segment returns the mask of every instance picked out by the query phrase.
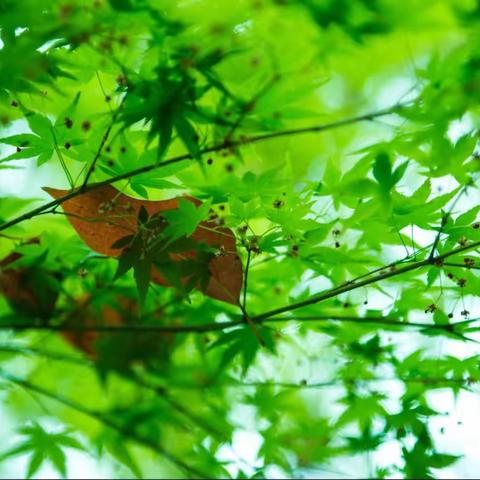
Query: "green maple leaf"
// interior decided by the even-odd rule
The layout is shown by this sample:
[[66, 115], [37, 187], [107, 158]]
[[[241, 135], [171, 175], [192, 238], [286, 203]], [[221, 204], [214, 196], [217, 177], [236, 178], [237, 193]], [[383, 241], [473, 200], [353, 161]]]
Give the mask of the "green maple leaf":
[[211, 205], [211, 201], [206, 202], [197, 207], [194, 203], [186, 199], [181, 198], [179, 201], [179, 209], [165, 212], [164, 216], [168, 220], [169, 224], [164, 232], [165, 236], [169, 237], [169, 241], [172, 242], [184, 236], [189, 237], [191, 236], [201, 221], [203, 221], [207, 216]]
[[58, 433], [51, 433], [42, 428], [37, 422], [33, 424], [19, 429], [19, 433], [27, 438], [25, 441], [14, 447], [0, 456], [0, 460], [4, 460], [13, 457], [24, 454], [30, 454], [30, 458], [26, 475], [27, 478], [32, 478], [41, 467], [45, 461], [49, 460], [62, 477], [67, 477], [66, 455], [63, 449], [67, 448], [79, 450], [84, 450], [84, 447], [75, 439], [68, 435], [68, 430]]

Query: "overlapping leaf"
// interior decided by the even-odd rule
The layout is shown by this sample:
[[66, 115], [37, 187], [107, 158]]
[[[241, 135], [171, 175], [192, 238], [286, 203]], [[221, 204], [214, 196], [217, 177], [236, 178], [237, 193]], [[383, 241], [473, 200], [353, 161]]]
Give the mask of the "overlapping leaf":
[[[194, 213], [186, 202], [199, 206], [199, 201], [189, 197], [159, 201], [149, 201], [132, 198], [120, 193], [109, 185], [97, 188], [68, 200], [62, 204], [70, 222], [84, 242], [93, 250], [101, 254], [119, 258], [125, 249], [114, 245], [125, 237], [133, 236], [138, 232], [137, 218], [142, 207], [149, 216], [162, 213], [173, 221], [167, 228], [173, 229], [172, 234], [181, 236], [191, 234], [191, 239], [198, 245], [206, 245], [215, 249], [216, 255], [208, 262], [208, 282], [203, 290], [206, 295], [226, 302], [237, 304], [242, 284], [242, 266], [236, 250], [236, 240], [231, 230], [218, 226], [211, 222], [200, 221], [193, 230], [192, 225]], [[195, 252], [188, 250], [168, 254], [167, 263], [180, 262]], [[152, 268], [151, 277], [154, 282], [166, 286], [172, 285], [157, 268]], [[175, 211], [180, 215], [182, 209], [188, 210], [189, 214], [186, 218], [187, 223], [180, 226], [175, 223]], [[49, 188], [44, 189], [57, 200], [68, 191]]]

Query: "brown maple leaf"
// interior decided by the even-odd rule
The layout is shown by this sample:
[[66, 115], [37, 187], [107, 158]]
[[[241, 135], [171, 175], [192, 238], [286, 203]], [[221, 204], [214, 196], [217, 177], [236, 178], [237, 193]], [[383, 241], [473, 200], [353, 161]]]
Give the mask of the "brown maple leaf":
[[[122, 254], [123, 248], [111, 248], [114, 244], [127, 235], [135, 234], [137, 230], [137, 216], [143, 206], [149, 215], [179, 209], [178, 198], [156, 201], [140, 200], [124, 195], [108, 184], [75, 196], [61, 204], [69, 221], [84, 242], [95, 252], [116, 258]], [[201, 222], [192, 235], [193, 240], [217, 248], [219, 252], [208, 264], [210, 276], [204, 293], [213, 298], [234, 304], [238, 304], [242, 283], [243, 272], [241, 262], [237, 253], [235, 237], [230, 229], [218, 226], [211, 222]], [[164, 286], [171, 285], [154, 266], [151, 277], [154, 282]], [[43, 189], [56, 199], [68, 194], [68, 190], [61, 190], [47, 187]], [[190, 252], [169, 255], [173, 263], [194, 256], [195, 252]], [[198, 205], [200, 200], [190, 197], [182, 197]]]

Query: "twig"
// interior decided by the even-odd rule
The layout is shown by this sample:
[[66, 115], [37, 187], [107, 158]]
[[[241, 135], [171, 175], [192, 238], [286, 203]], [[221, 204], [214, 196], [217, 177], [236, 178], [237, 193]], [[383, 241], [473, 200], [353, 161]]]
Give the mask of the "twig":
[[297, 383], [293, 382], [246, 382], [238, 383], [228, 386], [245, 387], [243, 388], [254, 387], [278, 387], [288, 389], [318, 389], [332, 387], [342, 387], [351, 382], [352, 384], [366, 382], [391, 382], [418, 383], [429, 385], [443, 386], [450, 384], [458, 384], [468, 386], [473, 382], [467, 379], [453, 379], [433, 377], [413, 377], [409, 378], [395, 377], [388, 377], [386, 378], [364, 378], [366, 379], [356, 378], [351, 380], [347, 379], [343, 381], [337, 379], [323, 382], [310, 383], [303, 381]]
[[112, 118], [110, 123], [103, 135], [99, 146], [93, 160], [88, 169], [84, 180], [81, 186], [77, 191], [81, 193], [85, 192], [89, 180], [95, 169], [98, 160], [108, 139], [112, 129], [115, 123], [119, 113], [127, 97], [126, 93], [117, 109], [112, 115]]
[[476, 248], [480, 246], [480, 241], [461, 246], [436, 257], [426, 259], [414, 262], [399, 268], [393, 268], [386, 272], [374, 276], [358, 282], [352, 281], [346, 283], [338, 287], [335, 287], [319, 294], [313, 296], [303, 301], [292, 304], [269, 311], [252, 317], [253, 321], [257, 322], [264, 319], [310, 305], [335, 297], [339, 295], [376, 282], [418, 269], [422, 267], [437, 263], [441, 263], [444, 259], [456, 254]]
[[[168, 326], [153, 324], [107, 325], [71, 325], [25, 324], [0, 324], [0, 330], [8, 330], [19, 331], [32, 330], [56, 332], [102, 332], [116, 334], [149, 333], [168, 333], [175, 334], [204, 333], [223, 330], [243, 325], [245, 321], [243, 318], [226, 322], [219, 322], [196, 325], [182, 325]], [[480, 318], [471, 319], [464, 321], [446, 325], [417, 322], [406, 322], [386, 317], [362, 317], [335, 315], [318, 315], [316, 316], [293, 316], [283, 317], [271, 316], [263, 318], [250, 319], [254, 324], [277, 323], [293, 321], [306, 322], [314, 321], [319, 322], [337, 321], [342, 322], [365, 323], [405, 327], [413, 327], [417, 328], [450, 330], [459, 324], [470, 323], [480, 320]]]
[[313, 296], [303, 301], [292, 304], [282, 307], [254, 316], [252, 320], [257, 321], [261, 320], [284, 313], [303, 307], [317, 303], [337, 296], [342, 293], [345, 293], [370, 284], [404, 273], [411, 271], [430, 264], [428, 260], [417, 261], [403, 267], [388, 271], [374, 276], [358, 282], [348, 282], [339, 287], [335, 287], [324, 292]]
[[243, 106], [240, 114], [237, 119], [233, 124], [225, 136], [225, 143], [228, 144], [236, 131], [241, 125], [246, 116], [249, 112], [253, 111], [257, 103], [279, 79], [279, 75], [275, 75], [247, 102]]
[[[362, 317], [335, 315], [313, 315], [311, 316], [300, 316], [278, 317], [271, 317], [263, 321], [263, 323], [280, 322], [290, 321], [309, 322], [335, 321], [340, 322], [346, 322], [366, 324], [375, 324], [396, 327], [410, 327], [414, 328], [453, 331], [456, 326], [465, 323], [465, 321], [449, 324], [438, 324], [419, 322], [414, 322], [410, 321], [406, 322], [399, 320], [386, 317], [376, 317], [370, 316]], [[466, 320], [468, 322], [472, 323], [480, 320], [480, 318]]]
[[473, 181], [470, 178], [470, 182], [463, 186], [454, 200], [448, 211], [442, 215], [442, 218], [440, 227], [435, 238], [429, 255], [429, 259], [433, 258], [441, 236], [450, 217], [453, 210], [463, 194], [467, 191], [468, 187], [472, 185]]
[[19, 324], [15, 323], [8, 323], [0, 324], [0, 330], [26, 331], [31, 330], [53, 332], [75, 332], [79, 333], [86, 332], [100, 332], [116, 334], [148, 333], [152, 332], [161, 333], [201, 333], [222, 330], [235, 326], [241, 325], [245, 322], [242, 320], [236, 320], [238, 321], [205, 324], [201, 325], [165, 326], [154, 324], [107, 325], [78, 325], [70, 324], [52, 325], [36, 323], [23, 323]]
[[480, 270], [480, 266], [463, 264], [459, 263], [448, 262], [444, 262], [444, 264], [442, 265], [446, 266], [462, 268], [469, 270], [469, 269]]
[[[61, 197], [38, 207], [30, 211], [0, 225], [0, 232], [10, 227], [32, 218], [53, 207], [60, 205], [69, 200], [81, 194], [89, 191], [160, 168], [187, 160], [192, 160], [192, 156], [189, 152], [172, 158], [160, 163], [156, 162], [109, 178], [103, 181], [92, 184], [88, 184], [84, 181], [82, 187], [73, 190]], [[229, 143], [228, 147], [233, 147], [260, 142], [282, 137], [296, 135], [312, 133], [318, 133], [353, 124], [364, 121], [369, 121], [374, 118], [388, 115], [393, 113], [405, 104], [397, 104], [387, 109], [378, 111], [325, 124], [258, 135], [232, 142]], [[222, 150], [227, 146], [223, 143], [200, 150], [199, 154], [204, 154]], [[96, 158], [98, 158], [102, 149], [106, 139], [102, 143], [97, 153]], [[91, 174], [91, 171], [86, 178], [87, 182]], [[89, 170], [91, 170], [95, 163], [92, 163]]]
[[133, 378], [127, 377], [136, 384], [142, 387], [152, 391], [158, 394], [160, 398], [162, 398], [175, 410], [199, 426], [211, 435], [223, 441], [228, 441], [228, 439], [224, 432], [219, 430], [207, 422], [203, 418], [187, 409], [175, 399], [171, 397], [167, 389], [162, 386], [155, 386], [137, 377]]

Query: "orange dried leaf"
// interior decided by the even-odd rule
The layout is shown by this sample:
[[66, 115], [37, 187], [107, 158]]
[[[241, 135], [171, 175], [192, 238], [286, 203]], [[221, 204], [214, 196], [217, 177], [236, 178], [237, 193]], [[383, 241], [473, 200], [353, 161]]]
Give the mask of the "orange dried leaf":
[[[124, 195], [109, 185], [105, 185], [76, 196], [62, 203], [63, 210], [68, 216], [69, 221], [84, 242], [94, 251], [101, 254], [114, 257], [120, 256], [123, 248], [112, 248], [112, 245], [122, 238], [137, 231], [137, 218], [140, 208], [144, 207], [150, 216], [157, 213], [178, 209], [178, 198], [156, 201], [140, 200]], [[219, 248], [223, 253], [210, 261], [209, 266], [210, 278], [204, 293], [210, 297], [234, 304], [238, 304], [242, 283], [243, 272], [241, 262], [237, 254], [235, 238], [231, 230], [223, 227], [219, 228], [214, 224], [202, 221], [192, 235], [193, 239], [198, 242], [205, 242], [210, 246]], [[154, 282], [164, 286], [171, 286], [155, 267], [151, 277]], [[43, 189], [56, 199], [68, 194], [68, 190], [61, 190], [47, 187]], [[192, 256], [195, 252], [186, 252], [181, 255], [170, 255], [171, 261], [179, 261], [187, 255]], [[197, 205], [201, 202], [193, 197], [185, 197]]]

